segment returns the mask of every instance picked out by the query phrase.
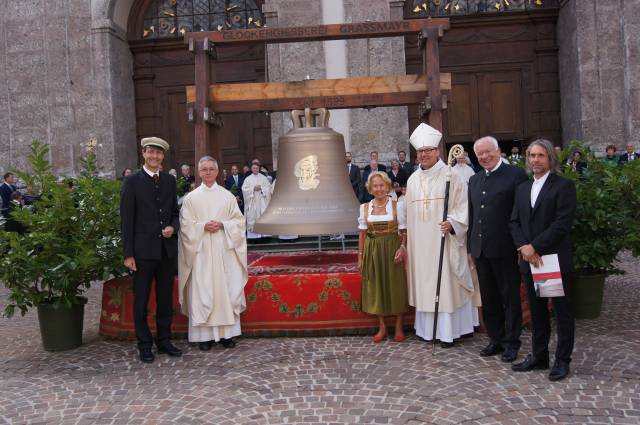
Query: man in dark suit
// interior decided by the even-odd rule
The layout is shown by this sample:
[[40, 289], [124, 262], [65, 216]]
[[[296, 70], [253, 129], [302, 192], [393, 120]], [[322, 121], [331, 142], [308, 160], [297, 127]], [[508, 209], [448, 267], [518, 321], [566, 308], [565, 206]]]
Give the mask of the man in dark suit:
[[[370, 161], [375, 161], [377, 165], [377, 170], [373, 170], [375, 171], [379, 171], [386, 172], [386, 167], [384, 164], [380, 164], [378, 158], [378, 152], [374, 150], [370, 152]], [[371, 166], [370, 164], [365, 166], [364, 171], [369, 171], [369, 175], [370, 174]], [[366, 181], [363, 180], [363, 183], [366, 184]]]
[[362, 183], [360, 170], [358, 166], [352, 163], [352, 156], [351, 152], [347, 152], [345, 157], [347, 165], [348, 172], [351, 184], [355, 195], [359, 201], [362, 199]]
[[569, 289], [574, 270], [572, 242], [570, 236], [576, 209], [576, 190], [573, 182], [554, 173], [558, 165], [553, 146], [548, 140], [538, 139], [528, 147], [526, 155], [528, 166], [534, 174], [534, 180], [522, 183], [517, 189], [510, 224], [511, 235], [521, 257], [520, 268], [528, 293], [532, 319], [532, 353], [527, 356], [523, 362], [511, 365], [513, 371], [528, 371], [536, 369], [549, 369], [549, 356], [548, 345], [550, 338], [550, 323], [548, 305], [549, 298], [536, 296], [530, 265], [539, 266], [543, 255], [557, 254], [565, 296], [552, 298], [557, 328], [557, 345], [554, 364], [548, 378], [553, 381], [564, 379], [569, 373], [569, 366], [574, 345], [575, 322], [571, 309]]
[[483, 170], [470, 177], [468, 191], [469, 205], [468, 250], [477, 268], [482, 304], [483, 319], [490, 339], [489, 343], [479, 354], [485, 357], [502, 353], [502, 362], [513, 362], [516, 358], [521, 344], [520, 339], [522, 320], [520, 296], [520, 277], [517, 254], [509, 229], [509, 222], [512, 210], [516, 187], [527, 179], [525, 171], [520, 168], [502, 162], [498, 143], [495, 138], [488, 136], [474, 142], [474, 151]]
[[0, 184], [0, 193], [1, 201], [0, 206], [2, 209], [2, 214], [4, 217], [8, 217], [11, 200], [11, 194], [17, 190], [15, 183], [15, 176], [12, 172], [8, 172], [4, 174], [3, 179], [4, 180], [2, 184]]
[[168, 142], [156, 137], [149, 137], [141, 140], [144, 165], [140, 172], [125, 177], [123, 181], [120, 206], [122, 235], [125, 266], [133, 272], [134, 294], [134, 321], [140, 358], [142, 362], [151, 363], [155, 359], [152, 351], [153, 339], [147, 321], [147, 308], [152, 282], [155, 278], [157, 309], [156, 314], [157, 332], [156, 343], [158, 352], [178, 357], [183, 353], [170, 342], [171, 332], [174, 275], [176, 271], [178, 250], [177, 243], [177, 235], [179, 228], [179, 216], [176, 193], [176, 181], [172, 175], [159, 171], [165, 153], [169, 148]]
[[[362, 180], [364, 186], [366, 189], [368, 179], [370, 175], [374, 172], [379, 171], [384, 173], [386, 171], [381, 168], [377, 161], [372, 159], [369, 164], [364, 170]], [[364, 190], [363, 193], [362, 202], [369, 202], [373, 199], [373, 195], [366, 190]]]
[[634, 151], [634, 147], [633, 144], [629, 143], [626, 147], [626, 152], [619, 157], [618, 162], [621, 165], [639, 158], [639, 154]]
[[407, 161], [406, 155], [405, 151], [402, 150], [398, 152], [398, 159], [400, 166], [400, 167], [403, 171], [407, 179], [410, 177], [413, 172], [413, 163], [412, 165], [410, 161]]
[[239, 174], [239, 170], [237, 165], [233, 164], [231, 167], [231, 173], [225, 180], [224, 184], [226, 189], [230, 191], [236, 198], [239, 207], [242, 212], [243, 210], [243, 202], [242, 185], [244, 181], [244, 177]]

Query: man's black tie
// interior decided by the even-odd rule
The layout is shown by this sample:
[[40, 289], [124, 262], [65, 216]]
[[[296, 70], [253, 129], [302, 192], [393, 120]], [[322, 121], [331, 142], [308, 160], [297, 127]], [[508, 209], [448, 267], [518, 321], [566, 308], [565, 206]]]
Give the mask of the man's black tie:
[[157, 184], [158, 184], [160, 179], [159, 174], [154, 174], [153, 177], [154, 183]]

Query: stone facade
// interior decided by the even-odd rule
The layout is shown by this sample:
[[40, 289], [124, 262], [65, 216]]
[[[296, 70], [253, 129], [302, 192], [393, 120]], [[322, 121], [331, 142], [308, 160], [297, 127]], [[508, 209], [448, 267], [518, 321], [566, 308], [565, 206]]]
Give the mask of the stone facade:
[[618, 0], [605, 2], [594, 0], [567, 0], [562, 6], [557, 28], [559, 48], [563, 138], [565, 142], [578, 138], [589, 143], [597, 152], [602, 153], [608, 144], [615, 144], [620, 151], [628, 142], [640, 147], [640, 0]]
[[[97, 1], [76, 0], [58, 1], [30, 0], [26, 1], [8, 0], [0, 2], [0, 170], [25, 169], [29, 145], [34, 139], [47, 143], [51, 146], [50, 158], [57, 172], [63, 174], [75, 174], [78, 170], [78, 158], [82, 151], [82, 143], [94, 137], [99, 140], [98, 160], [105, 173], [113, 175], [116, 169], [136, 164], [136, 150], [122, 147], [135, 141], [135, 118], [130, 56], [124, 30], [116, 28], [111, 21], [95, 14], [99, 7]], [[103, 11], [104, 16], [115, 9], [107, 5]]]
[[[29, 143], [36, 139], [51, 145], [50, 158], [59, 174], [77, 174], [82, 143], [93, 137], [99, 140], [98, 159], [104, 173], [112, 175], [137, 163], [135, 100], [132, 77], [132, 58], [126, 38], [127, 21], [134, 0], [2, 0], [0, 4], [0, 172], [26, 167]], [[594, 0], [566, 0], [561, 3], [558, 31], [563, 138], [565, 142], [575, 138], [586, 140], [601, 152], [609, 142], [621, 148], [628, 142], [640, 145], [640, 0], [618, 0], [606, 2]], [[402, 37], [338, 42], [296, 43], [268, 46], [268, 76], [271, 81], [301, 80], [307, 76], [317, 79], [405, 73], [405, 61]], [[403, 1], [383, 0], [266, 0], [264, 6], [267, 22], [272, 26], [281, 26], [373, 20], [402, 19]], [[363, 110], [334, 111], [334, 120], [359, 164], [367, 163], [369, 150], [378, 149], [382, 162], [388, 162], [399, 149], [407, 149], [408, 129], [406, 107]], [[274, 157], [277, 153], [277, 138], [291, 128], [286, 114], [272, 114]]]
[[[269, 81], [297, 81], [308, 77], [316, 79], [405, 74], [404, 40], [401, 36], [395, 38], [361, 39], [342, 41], [346, 46], [344, 57], [346, 76], [334, 71], [341, 63], [328, 63], [326, 54], [343, 54], [336, 41], [303, 43], [276, 44], [268, 46]], [[363, 166], [368, 164], [370, 150], [378, 150], [380, 162], [387, 163], [396, 156], [399, 149], [409, 150], [407, 107], [391, 107], [370, 109], [355, 109], [334, 112], [329, 125], [337, 121], [347, 125], [333, 127], [345, 136], [346, 148], [352, 152], [355, 163]], [[345, 23], [402, 19], [403, 2], [384, 0], [330, 0], [307, 2], [292, 0], [266, 0], [264, 8], [269, 26], [296, 26], [323, 23]], [[292, 127], [288, 113], [273, 113], [271, 119], [274, 160], [277, 155], [277, 139]], [[324, 8], [337, 9], [341, 11], [337, 16]], [[328, 53], [325, 49], [334, 49]]]

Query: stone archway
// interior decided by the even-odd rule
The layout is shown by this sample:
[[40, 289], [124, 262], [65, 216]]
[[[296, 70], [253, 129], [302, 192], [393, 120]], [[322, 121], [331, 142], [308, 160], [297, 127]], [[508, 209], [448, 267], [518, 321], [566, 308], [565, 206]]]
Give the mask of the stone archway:
[[112, 150], [112, 164], [109, 164], [117, 176], [125, 167], [135, 167], [137, 163], [137, 149], [135, 111], [135, 101], [133, 79], [133, 59], [127, 42], [126, 31], [128, 16], [134, 0], [91, 0], [91, 38], [95, 80], [95, 100], [97, 113], [96, 124], [99, 139]]

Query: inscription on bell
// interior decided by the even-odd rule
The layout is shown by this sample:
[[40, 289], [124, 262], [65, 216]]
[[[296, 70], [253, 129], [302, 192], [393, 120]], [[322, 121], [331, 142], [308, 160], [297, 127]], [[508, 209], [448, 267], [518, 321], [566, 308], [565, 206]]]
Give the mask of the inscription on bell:
[[318, 159], [317, 155], [308, 155], [296, 162], [294, 169], [294, 173], [298, 180], [298, 186], [300, 189], [305, 191], [310, 190], [314, 190], [318, 187], [320, 182], [319, 177], [320, 177], [318, 163]]

